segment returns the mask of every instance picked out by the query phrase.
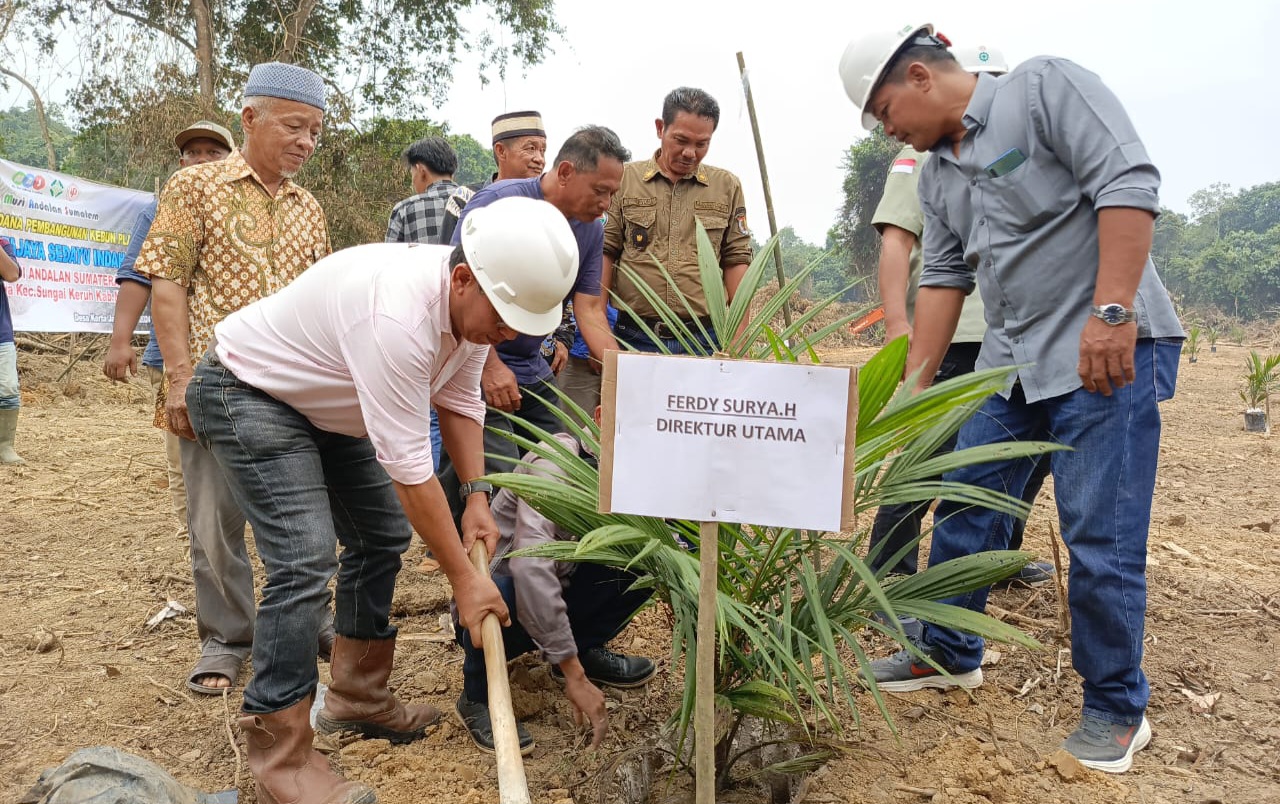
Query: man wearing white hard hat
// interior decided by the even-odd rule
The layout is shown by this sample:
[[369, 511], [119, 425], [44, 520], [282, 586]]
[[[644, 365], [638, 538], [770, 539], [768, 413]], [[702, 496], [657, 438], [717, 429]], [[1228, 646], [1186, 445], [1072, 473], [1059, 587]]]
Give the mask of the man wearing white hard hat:
[[466, 551], [479, 538], [493, 551], [499, 535], [484, 494], [468, 499], [460, 538], [434, 470], [428, 431], [430, 406], [437, 409], [444, 442], [462, 481], [483, 475], [481, 372], [490, 347], [523, 334], [543, 337], [561, 322], [561, 301], [576, 282], [578, 247], [564, 216], [547, 202], [514, 197], [471, 212], [463, 222], [460, 247], [376, 243], [344, 250], [322, 260], [284, 289], [229, 316], [216, 327], [214, 343], [198, 365], [187, 394], [190, 422], [199, 441], [214, 454], [252, 528], [267, 575], [253, 644], [254, 676], [246, 687], [240, 726], [246, 734], [260, 801], [372, 802], [374, 793], [329, 771], [326, 759], [312, 750], [308, 715], [317, 682], [314, 647], [325, 613], [326, 585], [337, 569], [332, 682], [316, 722], [323, 731], [353, 731], [399, 743], [417, 739], [440, 718], [434, 707], [399, 703], [388, 688], [397, 631], [388, 621], [394, 583], [413, 530], [421, 534], [452, 584], [461, 622], [475, 633], [488, 612], [509, 623], [508, 611], [495, 585], [470, 566]]
[[[870, 222], [882, 236], [877, 278], [885, 315], [886, 342], [911, 334], [915, 300], [923, 264], [921, 242], [925, 222], [918, 195], [919, 174], [930, 154], [905, 145], [892, 161], [881, 199]], [[904, 575], [916, 573], [918, 562], [918, 543], [923, 519], [932, 504], [919, 501], [883, 505], [877, 510], [869, 540], [868, 565], [876, 571], [889, 564], [891, 573]], [[935, 375], [935, 383], [973, 372], [986, 328], [980, 293], [972, 293], [965, 299], [956, 330]], [[951, 51], [959, 65], [968, 72], [998, 76], [1009, 72], [1007, 61], [1000, 51], [990, 47], [951, 45]], [[1025, 566], [1015, 580], [1023, 586], [1040, 586], [1052, 579], [1052, 565], [1034, 561]], [[1040, 461], [1021, 498], [1032, 503], [1048, 471], [1048, 461]], [[1026, 520], [1016, 520], [1009, 549], [1021, 549]], [[899, 617], [909, 634], [918, 634], [920, 626], [915, 618]], [[953, 435], [939, 450], [950, 451], [956, 442]]]
[[[924, 215], [924, 262], [907, 371], [926, 387], [951, 339], [965, 296], [977, 287], [983, 298], [987, 328], [976, 368], [1017, 367], [1014, 386], [992, 397], [959, 432], [957, 449], [1015, 440], [1053, 440], [1071, 448], [1050, 456], [1063, 539], [1068, 549], [1073, 666], [1083, 678], [1082, 719], [1063, 746], [1088, 768], [1124, 773], [1151, 736], [1145, 712], [1150, 689], [1141, 668], [1146, 597], [1145, 559], [1160, 432], [1158, 402], [1172, 396], [1182, 329], [1150, 257], [1160, 178], [1120, 102], [1098, 77], [1064, 58], [1033, 57], [1001, 78], [964, 71], [929, 25], [908, 25], [894, 32], [871, 34], [849, 44], [839, 67], [846, 91], [869, 130], [881, 122], [887, 134], [933, 156], [921, 171], [920, 200]], [[926, 624], [917, 647], [872, 663], [871, 672], [882, 688], [894, 691], [980, 685], [983, 642], [978, 636]], [[943, 501], [936, 513], [929, 564], [1008, 545], [1012, 520], [1006, 515]], [[1033, 459], [996, 461], [951, 472], [944, 479], [1017, 495], [1027, 486]], [[989, 590], [983, 589], [942, 601], [982, 611]]]

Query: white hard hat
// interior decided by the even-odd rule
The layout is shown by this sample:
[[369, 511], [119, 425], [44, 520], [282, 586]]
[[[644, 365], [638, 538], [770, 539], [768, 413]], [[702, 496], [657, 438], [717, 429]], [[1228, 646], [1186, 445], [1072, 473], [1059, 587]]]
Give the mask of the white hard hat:
[[932, 35], [934, 31], [933, 25], [927, 23], [922, 25], [908, 25], [891, 32], [879, 31], [866, 34], [850, 42], [841, 59], [839, 70], [847, 95], [856, 107], [862, 111], [862, 124], [867, 131], [875, 130], [878, 122], [867, 107], [870, 97], [887, 65], [907, 41], [919, 34]]
[[506, 197], [469, 212], [462, 222], [461, 240], [469, 266], [480, 287], [505, 324], [513, 330], [527, 335], [544, 336], [561, 324], [563, 302], [575, 284], [580, 264], [577, 241], [564, 215], [550, 203], [525, 197]]
[[952, 54], [963, 69], [971, 73], [986, 73], [994, 75], [1002, 75], [1009, 72], [1009, 67], [1007, 61], [1000, 50], [983, 45], [975, 46], [967, 46], [957, 45], [950, 48]]

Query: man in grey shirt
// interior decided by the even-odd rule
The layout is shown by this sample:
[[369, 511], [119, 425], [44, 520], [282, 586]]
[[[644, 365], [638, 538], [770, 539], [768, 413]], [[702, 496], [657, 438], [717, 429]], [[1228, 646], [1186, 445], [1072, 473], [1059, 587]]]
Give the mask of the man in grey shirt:
[[[1141, 667], [1146, 600], [1145, 559], [1160, 432], [1159, 402], [1172, 396], [1182, 329], [1149, 257], [1160, 178], [1120, 103], [1095, 75], [1064, 59], [1033, 57], [1002, 78], [965, 73], [929, 24], [869, 35], [850, 44], [840, 65], [847, 92], [861, 111], [865, 128], [882, 122], [888, 135], [933, 154], [920, 176], [925, 265], [916, 310], [915, 336], [906, 367], [926, 386], [950, 340], [965, 295], [980, 287], [988, 325], [977, 367], [1018, 366], [1015, 385], [991, 399], [960, 431], [958, 449], [1009, 440], [1054, 440], [1072, 449], [1052, 454], [1051, 465], [1068, 554], [1073, 664], [1084, 680], [1082, 720], [1063, 746], [1088, 767], [1123, 773], [1151, 736], [1144, 714], [1150, 691]], [[927, 624], [918, 648], [871, 664], [880, 688], [894, 691], [980, 685], [983, 642], [978, 636]], [[1007, 515], [945, 502], [938, 506], [929, 563], [1007, 546], [1012, 523]], [[1019, 495], [1034, 461], [1017, 459], [969, 467], [946, 475], [948, 480]], [[980, 611], [986, 607], [986, 588], [942, 601]]]

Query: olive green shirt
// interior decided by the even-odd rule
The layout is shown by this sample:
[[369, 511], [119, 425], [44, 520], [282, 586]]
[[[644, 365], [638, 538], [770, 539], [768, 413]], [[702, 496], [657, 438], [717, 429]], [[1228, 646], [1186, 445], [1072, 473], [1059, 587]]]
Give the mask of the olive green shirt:
[[614, 197], [605, 222], [604, 254], [615, 261], [612, 291], [641, 318], [657, 318], [657, 312], [621, 267], [629, 268], [683, 318], [691, 317], [658, 265], [664, 266], [688, 301], [693, 317], [707, 316], [707, 304], [698, 267], [695, 219], [702, 221], [722, 269], [749, 263], [753, 259], [743, 191], [738, 177], [728, 171], [703, 164], [696, 173], [673, 184], [658, 168], [655, 158], [625, 165], [620, 187]]
[[[921, 242], [924, 225], [924, 217], [918, 195], [918, 184], [920, 172], [929, 156], [906, 146], [895, 156], [886, 180], [884, 192], [872, 218], [872, 225], [882, 232], [884, 225], [892, 225], [912, 233], [915, 237], [910, 256], [909, 283], [907, 290], [906, 307], [908, 321], [914, 324], [914, 308], [923, 266]], [[974, 292], [966, 296], [952, 343], [982, 342], [986, 329], [983, 306], [980, 293]]]

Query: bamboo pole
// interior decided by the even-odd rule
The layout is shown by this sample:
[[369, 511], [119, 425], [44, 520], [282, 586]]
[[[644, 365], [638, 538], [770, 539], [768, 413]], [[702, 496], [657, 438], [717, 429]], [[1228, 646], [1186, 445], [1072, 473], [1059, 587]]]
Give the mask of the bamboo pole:
[[699, 560], [700, 564], [699, 608], [697, 628], [695, 676], [696, 693], [694, 727], [695, 733], [695, 804], [714, 804], [716, 776], [715, 761], [715, 687], [714, 680], [716, 637], [718, 562], [718, 522], [702, 522], [700, 526]]
[[[501, 624], [495, 614], [489, 614], [484, 619], [481, 627], [488, 685], [489, 709], [498, 773], [500, 804], [531, 804], [512, 704]], [[478, 539], [469, 553], [472, 564], [485, 578], [489, 578], [489, 558], [485, 544]]]
[[[736, 52], [737, 59], [749, 114], [762, 182], [767, 214], [771, 237], [776, 237], [778, 233], [765, 158], [762, 145], [752, 93], [747, 77], [743, 52]], [[781, 250], [778, 246], [774, 250], [774, 259], [779, 288], [785, 287], [786, 281]], [[789, 305], [784, 305], [782, 310], [785, 323], [789, 327], [792, 321]]]

